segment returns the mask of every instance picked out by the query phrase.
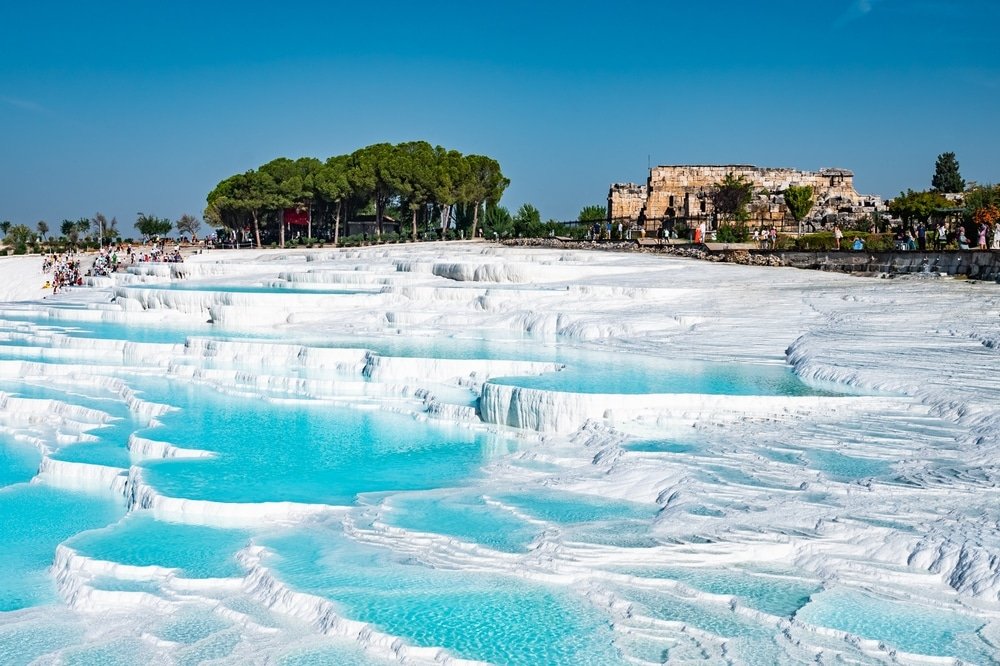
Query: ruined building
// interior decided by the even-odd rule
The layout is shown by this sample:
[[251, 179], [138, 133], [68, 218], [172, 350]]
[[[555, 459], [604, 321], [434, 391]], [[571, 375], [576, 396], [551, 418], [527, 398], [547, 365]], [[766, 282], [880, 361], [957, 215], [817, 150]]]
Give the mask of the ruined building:
[[752, 183], [754, 195], [748, 207], [749, 218], [746, 223], [751, 227], [774, 225], [782, 231], [796, 231], [797, 224], [787, 210], [782, 193], [790, 186], [812, 186], [814, 204], [804, 223], [807, 228], [832, 227], [833, 223], [847, 224], [885, 209], [879, 196], [858, 194], [854, 189], [852, 172], [844, 169], [827, 168], [814, 172], [743, 165], [673, 165], [652, 167], [646, 185], [628, 183], [612, 184], [608, 197], [608, 215], [611, 220], [635, 224], [651, 232], [664, 228], [671, 228], [682, 222], [690, 228], [704, 222], [710, 230], [716, 228], [719, 222], [714, 214], [711, 194], [713, 187], [729, 174]]

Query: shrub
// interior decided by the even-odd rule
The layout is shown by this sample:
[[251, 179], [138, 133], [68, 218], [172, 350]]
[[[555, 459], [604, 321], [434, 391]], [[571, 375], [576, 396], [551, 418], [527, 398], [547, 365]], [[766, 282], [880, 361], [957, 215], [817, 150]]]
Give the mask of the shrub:
[[[797, 236], [779, 235], [776, 244], [776, 249], [783, 250], [818, 251], [835, 251], [835, 241], [833, 233], [825, 231]], [[864, 240], [866, 251], [890, 251], [894, 249], [894, 239], [892, 234], [880, 234], [855, 231], [846, 231], [841, 242], [841, 250], [851, 250], [855, 237]]]
[[745, 223], [738, 221], [732, 224], [725, 223], [720, 226], [716, 233], [716, 240], [719, 242], [729, 243], [736, 242], [745, 242], [749, 235], [748, 229]]

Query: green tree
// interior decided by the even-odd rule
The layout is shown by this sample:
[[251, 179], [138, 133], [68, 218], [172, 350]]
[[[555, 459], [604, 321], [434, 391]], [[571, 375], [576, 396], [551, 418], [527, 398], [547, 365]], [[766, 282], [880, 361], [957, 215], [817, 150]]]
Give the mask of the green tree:
[[99, 212], [91, 218], [89, 228], [93, 229], [98, 239], [102, 244], [105, 237], [105, 230], [107, 226], [107, 220], [105, 215]]
[[975, 221], [978, 217], [982, 217], [982, 211], [990, 211], [1000, 209], [1000, 185], [990, 185], [975, 186], [964, 194], [964, 217], [967, 222], [971, 223]]
[[65, 218], [61, 223], [60, 230], [63, 237], [75, 244], [78, 239], [78, 234], [76, 222]]
[[48, 224], [44, 220], [40, 220], [36, 225], [38, 232], [39, 236], [44, 239], [47, 235], [49, 230]]
[[159, 218], [154, 215], [149, 215], [139, 212], [135, 224], [136, 228], [147, 240], [157, 236], [162, 236], [170, 232], [173, 224], [168, 218]]
[[349, 158], [345, 156], [336, 156], [328, 159], [321, 167], [314, 176], [314, 185], [317, 197], [325, 206], [334, 208], [334, 231], [333, 240], [336, 245], [339, 241], [341, 217], [344, 209], [344, 202], [351, 196], [351, 188], [347, 177], [348, 163]]
[[891, 214], [900, 218], [903, 222], [908, 224], [916, 221], [927, 222], [935, 210], [947, 208], [952, 204], [941, 193], [930, 191], [915, 191], [908, 189], [906, 193], [902, 193], [888, 203], [888, 209]]
[[715, 184], [711, 190], [710, 195], [715, 213], [723, 220], [738, 220], [742, 221], [747, 219], [747, 206], [753, 197], [753, 185], [742, 176], [737, 178], [730, 172], [724, 178], [722, 182]]
[[598, 205], [587, 205], [582, 208], [578, 215], [578, 221], [585, 222], [591, 223], [596, 222], [602, 222], [607, 220], [608, 214], [606, 206]]
[[436, 162], [437, 158], [434, 148], [425, 141], [405, 142], [397, 146], [396, 157], [392, 171], [394, 188], [399, 194], [403, 207], [411, 213], [411, 237], [414, 242], [417, 238], [418, 215], [432, 199], [436, 180]]
[[513, 234], [513, 219], [508, 209], [505, 207], [494, 205], [488, 205], [484, 214], [483, 226], [487, 230], [498, 237], [507, 237]]
[[542, 225], [540, 213], [538, 209], [529, 203], [525, 203], [515, 213], [513, 219], [513, 233], [520, 237], [533, 237], [541, 235]]
[[477, 230], [479, 217], [479, 208], [483, 205], [496, 204], [501, 198], [510, 181], [502, 173], [499, 163], [495, 160], [485, 156], [472, 154], [464, 157], [465, 167], [463, 171], [464, 180], [462, 190], [462, 199], [473, 206], [473, 218], [471, 232], [471, 237], [475, 238]]
[[90, 238], [89, 233], [91, 226], [92, 222], [90, 218], [84, 218], [79, 218], [75, 223], [76, 229], [78, 234], [86, 234], [85, 238]]
[[224, 181], [209, 195], [209, 207], [205, 213], [224, 221], [228, 221], [232, 229], [240, 228], [248, 219], [252, 224], [256, 246], [262, 248], [261, 233], [261, 226], [267, 214], [278, 210], [281, 200], [277, 185], [271, 175], [263, 171], [250, 170], [242, 174], [236, 175]]
[[438, 206], [442, 236], [450, 228], [453, 206], [463, 200], [463, 190], [465, 182], [468, 177], [468, 165], [460, 152], [437, 146], [435, 150], [436, 157], [434, 187], [432, 189], [432, 199]]
[[813, 188], [810, 186], [800, 186], [790, 185], [784, 193], [785, 202], [789, 213], [795, 221], [801, 232], [801, 222], [808, 214], [813, 206]]
[[935, 172], [932, 178], [932, 190], [936, 192], [945, 193], [962, 193], [965, 189], [965, 183], [960, 174], [959, 165], [954, 152], [948, 152], [938, 155], [935, 166]]
[[104, 214], [97, 212], [90, 221], [90, 226], [94, 231], [100, 243], [110, 242], [117, 237], [117, 219], [114, 217], [109, 221]]
[[190, 236], [192, 241], [197, 241], [197, 233], [201, 225], [200, 221], [195, 216], [185, 213], [176, 221], [174, 225], [179, 234]]
[[15, 254], [25, 254], [27, 251], [27, 245], [34, 235], [31, 229], [27, 226], [23, 224], [12, 225], [7, 234], [7, 240], [13, 245]]
[[374, 206], [376, 235], [381, 237], [383, 220], [387, 205], [394, 194], [391, 186], [394, 180], [392, 170], [396, 149], [391, 143], [379, 143], [362, 148], [351, 154], [347, 173], [348, 181], [352, 190], [373, 202]]
[[[300, 158], [294, 161], [287, 158], [278, 158], [262, 166], [260, 171], [270, 175], [275, 185], [275, 204], [277, 212], [282, 213], [284, 209], [296, 208], [301, 209], [311, 208], [315, 198], [315, 177], [322, 167], [322, 163], [314, 158]], [[285, 247], [285, 223], [283, 217], [279, 214], [279, 246]], [[311, 227], [306, 234], [311, 237]]]
[[6, 237], [12, 226], [12, 222], [8, 220], [4, 220], [3, 222], [0, 222], [0, 232], [1, 230]]

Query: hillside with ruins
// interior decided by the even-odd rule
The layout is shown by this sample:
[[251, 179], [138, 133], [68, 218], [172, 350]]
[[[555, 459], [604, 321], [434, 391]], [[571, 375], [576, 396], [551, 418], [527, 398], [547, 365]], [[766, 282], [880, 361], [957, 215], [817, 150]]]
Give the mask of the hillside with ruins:
[[690, 228], [704, 222], [709, 230], [718, 226], [711, 195], [712, 190], [730, 174], [753, 184], [753, 196], [747, 208], [749, 216], [746, 223], [751, 227], [776, 227], [781, 231], [794, 231], [797, 226], [785, 203], [784, 192], [791, 186], [810, 186], [813, 190], [813, 205], [803, 223], [812, 229], [832, 227], [833, 223], [848, 224], [885, 209], [880, 196], [860, 194], [855, 190], [852, 171], [838, 168], [825, 168], [814, 172], [783, 168], [760, 167], [749, 165], [667, 165], [652, 167], [646, 184], [622, 183], [611, 184], [608, 196], [608, 215], [610, 219], [651, 231], [673, 227], [681, 223]]

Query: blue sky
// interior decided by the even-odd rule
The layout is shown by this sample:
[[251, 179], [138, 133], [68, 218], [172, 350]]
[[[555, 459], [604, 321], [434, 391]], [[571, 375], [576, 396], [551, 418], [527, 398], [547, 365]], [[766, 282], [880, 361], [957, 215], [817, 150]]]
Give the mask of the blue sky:
[[175, 218], [186, 212], [201, 215], [207, 193], [220, 179], [281, 156], [326, 158], [373, 142], [422, 139], [466, 152], [495, 156], [512, 182], [502, 202], [512, 209], [531, 201], [545, 218], [572, 219], [583, 205], [604, 203], [610, 182], [646, 180], [647, 164], [740, 163], [813, 169], [834, 165], [854, 170], [859, 191], [890, 196], [904, 188], [929, 188], [935, 157], [954, 150], [966, 180], [1000, 182], [1000, 92], [999, 3], [994, 0], [777, 0], [770, 2], [435, 2], [193, 2], [4, 2], [0, 11], [0, 218], [30, 224], [106, 213], [128, 229], [138, 211]]

